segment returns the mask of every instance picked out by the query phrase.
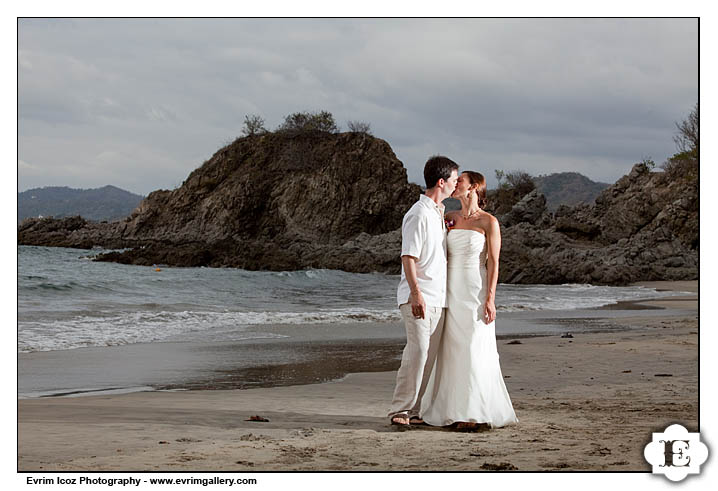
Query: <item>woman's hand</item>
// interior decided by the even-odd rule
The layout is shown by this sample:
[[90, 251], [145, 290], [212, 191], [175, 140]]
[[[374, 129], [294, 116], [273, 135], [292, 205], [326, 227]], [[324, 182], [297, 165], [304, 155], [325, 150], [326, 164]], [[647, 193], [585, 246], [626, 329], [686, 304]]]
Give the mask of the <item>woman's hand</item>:
[[496, 316], [496, 309], [495, 304], [493, 299], [487, 299], [484, 306], [484, 312], [483, 319], [486, 324], [489, 324], [495, 320]]

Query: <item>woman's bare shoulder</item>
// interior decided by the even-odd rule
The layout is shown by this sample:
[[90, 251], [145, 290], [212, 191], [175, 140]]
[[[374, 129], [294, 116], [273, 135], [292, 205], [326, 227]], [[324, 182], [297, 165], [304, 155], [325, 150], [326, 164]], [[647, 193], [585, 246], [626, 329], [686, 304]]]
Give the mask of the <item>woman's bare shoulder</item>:
[[495, 216], [488, 212], [485, 212], [480, 215], [479, 220], [482, 221], [493, 223], [498, 223], [498, 219]]
[[499, 222], [497, 218], [493, 215], [487, 212], [488, 213], [482, 214], [480, 219], [480, 223], [483, 228], [490, 229], [494, 229], [499, 228]]

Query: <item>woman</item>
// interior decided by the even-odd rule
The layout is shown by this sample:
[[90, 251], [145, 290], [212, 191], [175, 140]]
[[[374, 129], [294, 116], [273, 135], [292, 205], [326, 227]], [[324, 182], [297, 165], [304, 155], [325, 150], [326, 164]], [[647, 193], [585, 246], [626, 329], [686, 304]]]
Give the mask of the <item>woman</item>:
[[439, 353], [422, 402], [421, 418], [427, 423], [436, 426], [456, 425], [457, 429], [469, 431], [478, 429], [480, 423], [495, 427], [518, 422], [503, 380], [496, 343], [494, 321], [496, 316], [495, 295], [498, 278], [498, 263], [501, 244], [499, 223], [496, 218], [482, 209], [486, 203], [486, 183], [481, 173], [466, 171], [460, 175], [453, 196], [461, 201], [461, 211], [447, 213], [447, 221], [454, 221], [447, 238], [448, 256], [447, 312]]

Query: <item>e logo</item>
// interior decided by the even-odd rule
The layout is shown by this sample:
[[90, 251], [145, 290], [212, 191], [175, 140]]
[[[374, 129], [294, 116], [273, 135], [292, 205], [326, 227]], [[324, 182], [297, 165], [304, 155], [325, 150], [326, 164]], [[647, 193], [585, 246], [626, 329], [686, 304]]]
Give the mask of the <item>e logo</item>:
[[646, 459], [653, 467], [653, 474], [663, 474], [672, 481], [681, 481], [689, 474], [699, 474], [701, 465], [707, 460], [708, 452], [707, 446], [701, 442], [699, 433], [690, 433], [681, 425], [675, 424], [670, 426], [662, 433], [653, 433], [653, 440], [644, 449], [644, 455]]

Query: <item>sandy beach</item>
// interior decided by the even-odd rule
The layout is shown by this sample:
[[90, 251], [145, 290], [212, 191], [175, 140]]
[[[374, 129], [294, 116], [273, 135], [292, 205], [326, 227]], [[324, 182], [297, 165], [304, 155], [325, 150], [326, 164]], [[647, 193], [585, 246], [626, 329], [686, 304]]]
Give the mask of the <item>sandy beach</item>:
[[[604, 332], [573, 333], [573, 339], [555, 335], [498, 340], [504, 378], [520, 422], [516, 425], [474, 433], [460, 433], [441, 428], [415, 427], [401, 432], [388, 424], [386, 415], [394, 386], [395, 372], [352, 373], [335, 382], [237, 390], [196, 390], [139, 392], [128, 394], [26, 399], [18, 400], [19, 471], [75, 470], [80, 471], [237, 471], [287, 470], [420, 471], [473, 470], [569, 471], [573, 470], [650, 471], [642, 452], [653, 431], [661, 431], [671, 423], [680, 423], [690, 431], [698, 430], [698, 348], [697, 281], [640, 283], [658, 289], [693, 292], [697, 295], [638, 302], [645, 307], [665, 309], [666, 316], [643, 315], [639, 308], [633, 315], [612, 319]], [[267, 418], [267, 422], [246, 421], [255, 414]]]

